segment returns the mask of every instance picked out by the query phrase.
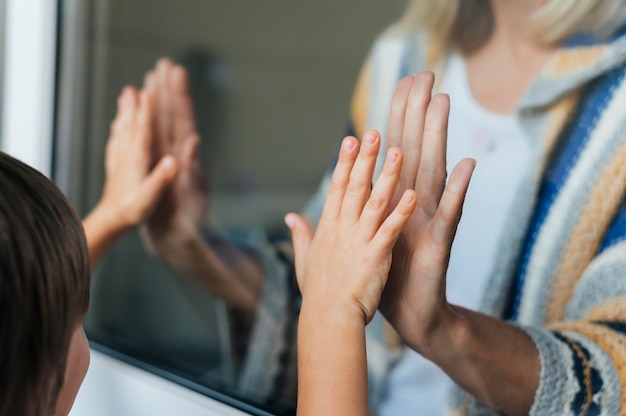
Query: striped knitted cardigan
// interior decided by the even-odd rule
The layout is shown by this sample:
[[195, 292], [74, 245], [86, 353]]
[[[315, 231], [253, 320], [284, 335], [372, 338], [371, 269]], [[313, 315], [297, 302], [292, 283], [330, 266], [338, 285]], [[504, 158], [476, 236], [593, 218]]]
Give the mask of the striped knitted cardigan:
[[[577, 36], [557, 52], [519, 102], [518, 116], [532, 144], [535, 162], [528, 166], [507, 223], [482, 307], [485, 313], [510, 320], [525, 331], [538, 347], [542, 367], [539, 385], [531, 411], [535, 415], [593, 414], [626, 415], [626, 225], [626, 204], [624, 200], [626, 184], [626, 36], [623, 32], [603, 42], [590, 36]], [[406, 33], [395, 26], [376, 42], [361, 76], [353, 104], [352, 118], [357, 135], [372, 127], [384, 133], [392, 91], [400, 77], [426, 69], [427, 45], [422, 34]], [[456, 390], [451, 396], [451, 414], [489, 414], [493, 412], [462, 391]], [[433, 68], [437, 74], [445, 71], [446, 57]]]
[[[531, 415], [591, 414], [626, 415], [626, 247], [626, 206], [624, 199], [626, 184], [626, 35], [620, 34], [605, 42], [584, 35], [571, 40], [550, 61], [519, 102], [518, 116], [531, 142], [535, 162], [528, 166], [507, 224], [482, 307], [483, 312], [510, 320], [524, 330], [535, 343], [540, 354], [542, 370]], [[248, 347], [238, 366], [235, 384], [240, 394], [273, 404], [290, 406], [295, 396], [295, 327], [299, 306], [298, 292], [293, 283], [293, 269], [287, 256], [260, 241], [255, 249], [265, 265], [267, 275], [258, 315], [247, 340]], [[359, 78], [352, 105], [352, 126], [357, 137], [367, 129], [378, 129], [384, 138], [391, 96], [401, 76], [426, 69], [427, 44], [423, 35], [392, 27], [377, 39]], [[384, 338], [382, 320], [378, 316], [367, 328], [368, 358], [371, 404], [374, 409], [384, 393], [385, 379], [392, 355]], [[489, 414], [494, 413], [460, 390], [451, 393], [450, 414]], [[318, 220], [329, 186], [330, 171], [304, 212], [314, 223]], [[432, 70], [440, 74], [446, 69], [445, 56]]]

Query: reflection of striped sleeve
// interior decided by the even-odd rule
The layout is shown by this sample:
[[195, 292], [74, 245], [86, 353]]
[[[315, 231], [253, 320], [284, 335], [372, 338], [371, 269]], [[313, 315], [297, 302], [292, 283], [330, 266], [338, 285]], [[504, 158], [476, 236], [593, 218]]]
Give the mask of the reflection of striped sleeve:
[[263, 266], [265, 279], [256, 316], [248, 340], [248, 346], [238, 377], [236, 394], [274, 409], [279, 413], [293, 413], [295, 408], [297, 388], [297, 341], [296, 330], [301, 301], [295, 277], [291, 255], [279, 245], [258, 243], [255, 251]]

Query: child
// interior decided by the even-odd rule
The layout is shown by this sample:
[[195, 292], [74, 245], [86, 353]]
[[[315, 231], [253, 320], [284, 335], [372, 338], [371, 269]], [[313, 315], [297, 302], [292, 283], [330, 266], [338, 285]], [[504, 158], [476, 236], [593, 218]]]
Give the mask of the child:
[[151, 99], [147, 93], [138, 94], [133, 88], [126, 88], [120, 96], [118, 113], [113, 125], [107, 148], [107, 178], [102, 198], [83, 226], [73, 207], [57, 187], [40, 173], [4, 153], [0, 153], [0, 416], [19, 416], [68, 415], [89, 364], [89, 349], [82, 324], [89, 302], [90, 270], [110, 245], [125, 231], [141, 222], [177, 172], [177, 162], [170, 156], [166, 156], [151, 170], [146, 156], [151, 145], [152, 135], [150, 129]]
[[[296, 257], [296, 273], [303, 298], [298, 329], [298, 415], [366, 415], [368, 411], [365, 342], [365, 327], [373, 317], [381, 298], [391, 266], [392, 251], [405, 226], [411, 221], [418, 229], [417, 247], [412, 247], [424, 268], [445, 265], [460, 216], [464, 198], [475, 162], [467, 158], [458, 164], [446, 186], [445, 158], [447, 123], [449, 101], [446, 95], [437, 95], [430, 101], [423, 125], [411, 132], [422, 138], [421, 149], [407, 155], [406, 165], [412, 165], [417, 174], [414, 178], [401, 177], [402, 155], [398, 147], [389, 147], [382, 173], [370, 192], [370, 187], [381, 139], [376, 131], [366, 131], [360, 148], [355, 138], [344, 139], [320, 222], [314, 236], [303, 217], [290, 213], [285, 219], [292, 232]], [[405, 78], [396, 90], [402, 106], [394, 107], [407, 125], [411, 124], [409, 117], [419, 122], [419, 113], [412, 114], [408, 103], [411, 91], [430, 90], [428, 74]]]

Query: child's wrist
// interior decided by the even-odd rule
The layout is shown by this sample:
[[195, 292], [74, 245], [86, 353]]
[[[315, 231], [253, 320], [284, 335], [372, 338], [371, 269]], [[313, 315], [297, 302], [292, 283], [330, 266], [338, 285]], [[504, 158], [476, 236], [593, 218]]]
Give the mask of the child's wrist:
[[109, 233], [114, 234], [122, 233], [131, 228], [132, 226], [118, 207], [108, 204], [104, 201], [100, 201], [94, 208], [89, 216], [97, 220], [98, 224], [104, 229], [108, 230]]
[[358, 326], [363, 327], [368, 323], [363, 310], [353, 302], [340, 299], [315, 299], [304, 297], [302, 303], [300, 314], [300, 320], [303, 321], [310, 319], [314, 320], [318, 325], [347, 326]]

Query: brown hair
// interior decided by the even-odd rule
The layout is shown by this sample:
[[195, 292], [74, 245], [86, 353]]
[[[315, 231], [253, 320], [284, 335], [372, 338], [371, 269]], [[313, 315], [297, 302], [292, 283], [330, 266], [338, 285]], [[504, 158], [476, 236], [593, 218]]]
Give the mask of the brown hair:
[[30, 415], [37, 416], [50, 414], [62, 386], [71, 336], [87, 309], [89, 301], [90, 271], [86, 240], [81, 221], [70, 203], [53, 183], [40, 173], [0, 151], [0, 416]]

